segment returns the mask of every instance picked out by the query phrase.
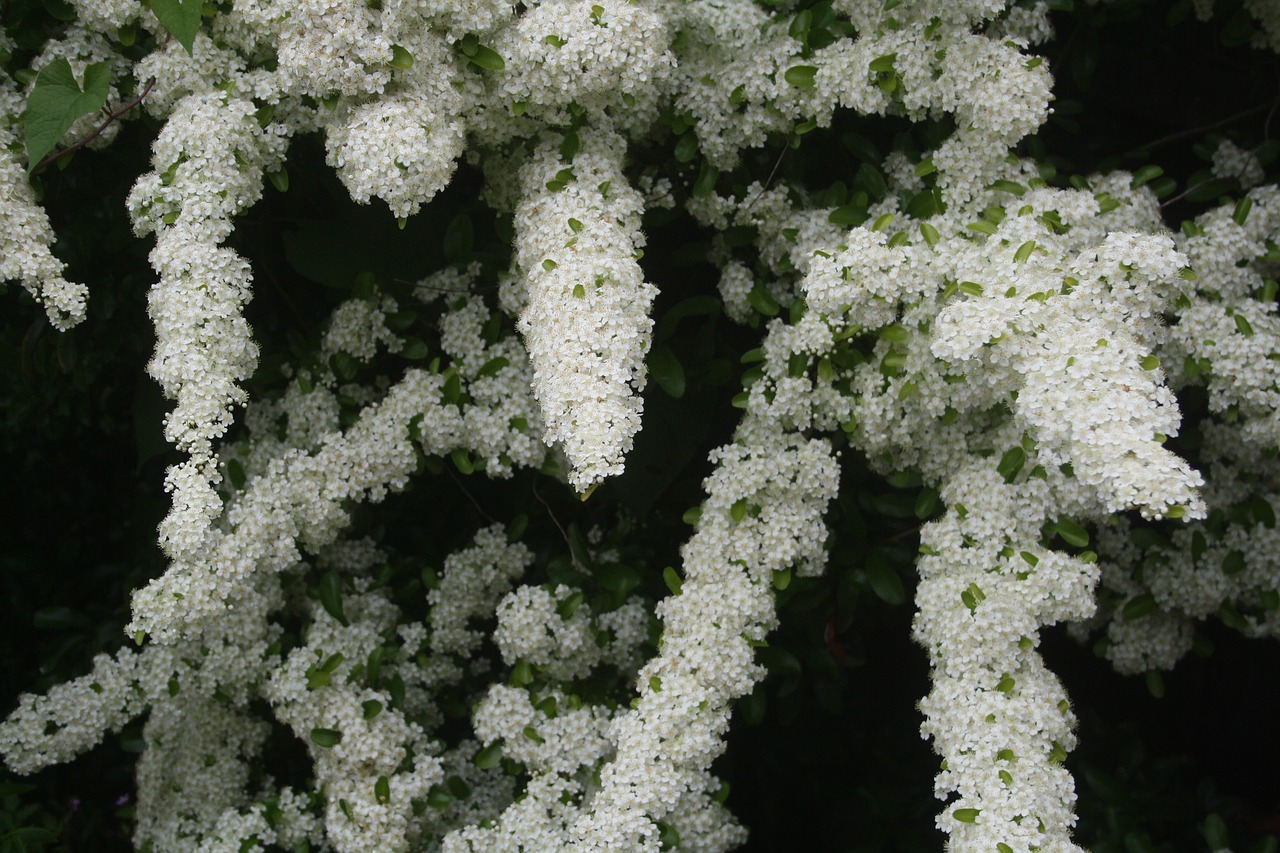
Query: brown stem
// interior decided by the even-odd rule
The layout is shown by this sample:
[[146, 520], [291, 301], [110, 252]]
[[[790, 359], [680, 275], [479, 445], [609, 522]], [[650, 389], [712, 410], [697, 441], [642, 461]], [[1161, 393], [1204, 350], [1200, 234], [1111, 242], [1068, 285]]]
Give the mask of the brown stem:
[[48, 155], [32, 170], [33, 173], [56, 161], [60, 158], [83, 147], [95, 139], [112, 123], [140, 104], [149, 93], [156, 83], [156, 79], [153, 75], [147, 82], [143, 91], [127, 103], [115, 111], [108, 114], [107, 118], [89, 135], [64, 149]]

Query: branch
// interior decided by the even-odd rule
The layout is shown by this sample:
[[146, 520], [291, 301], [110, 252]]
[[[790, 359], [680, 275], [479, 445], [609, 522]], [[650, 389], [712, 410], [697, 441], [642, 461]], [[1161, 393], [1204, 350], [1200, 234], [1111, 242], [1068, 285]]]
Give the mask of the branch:
[[156, 83], [156, 79], [153, 75], [147, 82], [142, 92], [117, 110], [108, 114], [107, 118], [89, 135], [77, 142], [61, 150], [46, 156], [32, 171], [34, 173], [62, 157], [83, 147], [96, 138], [113, 122], [140, 104], [149, 93]]

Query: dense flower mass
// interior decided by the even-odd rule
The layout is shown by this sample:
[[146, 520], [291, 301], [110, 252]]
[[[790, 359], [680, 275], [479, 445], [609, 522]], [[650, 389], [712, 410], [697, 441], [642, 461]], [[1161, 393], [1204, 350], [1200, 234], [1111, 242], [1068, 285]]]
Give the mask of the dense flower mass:
[[[941, 758], [936, 825], [956, 851], [1075, 851], [1077, 791], [1064, 762], [1076, 742], [1076, 711], [1040, 652], [1042, 630], [1066, 622], [1124, 674], [1170, 669], [1192, 648], [1197, 624], [1213, 617], [1251, 637], [1280, 637], [1280, 310], [1280, 191], [1270, 181], [1275, 154], [1218, 137], [1205, 151], [1203, 207], [1174, 234], [1163, 219], [1173, 191], [1154, 166], [1058, 178], [1036, 134], [1054, 111], [1054, 71], [1036, 49], [1056, 34], [1045, 0], [503, 2], [74, 0], [57, 25], [0, 38], [0, 279], [19, 281], [59, 331], [84, 320], [94, 287], [68, 283], [36, 181], [57, 181], [44, 159], [114, 142], [125, 119], [158, 129], [126, 203], [136, 237], [150, 239], [151, 377], [172, 405], [162, 429], [179, 456], [163, 480], [171, 506], [158, 531], [167, 569], [133, 590], [128, 645], [42, 695], [24, 694], [0, 728], [0, 756], [20, 775], [69, 760], [143, 719], [132, 843], [152, 852], [269, 848], [345, 851], [730, 851], [748, 839], [718, 769], [732, 718], [767, 676], [844, 661], [831, 615], [818, 665], [768, 646], [784, 604], [818, 585], [833, 560], [857, 562], [854, 586], [892, 603], [906, 595], [884, 552], [847, 554], [859, 477], [911, 484], [915, 505], [884, 516], [917, 520], [912, 635], [927, 655], [931, 684], [920, 730]], [[252, 251], [274, 221], [241, 223], [291, 183], [317, 195], [328, 181], [358, 205], [383, 204], [402, 230], [427, 217], [411, 282], [355, 225], [275, 252], [344, 295], [294, 307], [287, 344], [256, 335], [247, 315], [256, 288], [287, 289]], [[697, 449], [704, 497], [682, 517], [692, 529], [673, 566], [651, 565], [660, 508], [643, 495], [704, 431], [666, 427], [670, 455], [635, 472], [648, 395], [715, 400], [741, 366], [734, 424]], [[416, 552], [409, 491], [456, 494], [485, 521]], [[786, 153], [828, 135], [857, 161], [846, 181], [813, 185]], [[1237, 11], [1258, 50], [1280, 50], [1274, 6], [1248, 1]], [[683, 228], [691, 250], [649, 266], [647, 221]], [[563, 525], [552, 505], [567, 485], [574, 498], [617, 505]], [[460, 179], [479, 188], [445, 217], [434, 212]], [[285, 738], [307, 770], [274, 766]], [[884, 151], [859, 126], [894, 128]], [[546, 515], [540, 537], [514, 505]], [[341, 256], [379, 271], [348, 275]], [[323, 161], [337, 178], [301, 172]]]

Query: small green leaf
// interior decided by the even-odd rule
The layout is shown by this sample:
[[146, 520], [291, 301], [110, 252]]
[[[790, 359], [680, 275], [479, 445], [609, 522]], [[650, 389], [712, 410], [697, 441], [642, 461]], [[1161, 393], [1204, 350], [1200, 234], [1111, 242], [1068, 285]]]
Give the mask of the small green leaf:
[[927, 222], [920, 222], [919, 227], [920, 231], [924, 239], [931, 249], [936, 247], [940, 239], [940, 235], [936, 228]]
[[815, 84], [815, 80], [818, 69], [814, 66], [798, 65], [787, 69], [784, 74], [784, 78], [789, 84], [798, 88], [812, 88]]
[[672, 350], [666, 346], [657, 346], [651, 351], [648, 361], [649, 374], [669, 396], [678, 399], [684, 395], [686, 388], [686, 375], [680, 362]]
[[510, 363], [508, 359], [502, 356], [498, 356], [484, 363], [478, 371], [475, 378], [478, 379], [496, 375], [498, 373]]
[[916, 499], [913, 510], [917, 518], [923, 521], [933, 516], [937, 511], [940, 504], [940, 496], [937, 490], [930, 487], [925, 487], [920, 492]]
[[376, 801], [381, 804], [385, 804], [389, 802], [390, 798], [390, 789], [388, 777], [384, 776], [379, 776], [375, 783], [374, 790]]
[[201, 26], [201, 14], [205, 0], [151, 0], [150, 5], [152, 11], [161, 24], [165, 27], [190, 55], [193, 54], [194, 39]]
[[496, 767], [501, 764], [502, 754], [502, 740], [499, 739], [480, 749], [473, 758], [473, 762], [478, 768], [488, 770]]
[[42, 68], [28, 99], [23, 115], [23, 125], [28, 157], [28, 172], [34, 169], [55, 146], [75, 121], [83, 115], [97, 111], [106, 104], [110, 80], [110, 72], [106, 62], [95, 63], [84, 70], [84, 90], [80, 90], [68, 60], [58, 59]]
[[522, 687], [527, 685], [533, 681], [533, 674], [532, 667], [527, 660], [521, 659], [514, 666], [509, 680], [512, 686]]
[[1157, 670], [1148, 670], [1144, 675], [1144, 680], [1150, 694], [1157, 699], [1163, 698], [1165, 694], [1165, 687], [1161, 673]]
[[350, 625], [343, 611], [341, 581], [337, 571], [331, 570], [321, 577], [319, 585], [319, 599], [325, 611], [345, 627]]
[[1235, 206], [1232, 217], [1237, 224], [1243, 227], [1246, 222], [1252, 207], [1252, 200], [1246, 196], [1240, 200]]
[[975, 808], [963, 808], [954, 810], [952, 814], [955, 819], [959, 822], [973, 824], [976, 820], [980, 813], [980, 810]]
[[1234, 322], [1239, 333], [1244, 336], [1249, 337], [1254, 336], [1254, 330], [1248, 320], [1241, 314], [1238, 313], [1234, 315]]
[[426, 358], [429, 353], [429, 349], [425, 341], [413, 336], [406, 336], [403, 340], [403, 345], [399, 354], [403, 357], [410, 360], [421, 360]]
[[745, 497], [735, 502], [731, 508], [731, 514], [732, 520], [736, 523], [740, 522], [748, 515], [748, 502]]
[[888, 73], [894, 71], [894, 63], [896, 59], [896, 53], [886, 54], [871, 61], [868, 66], [870, 71], [877, 73]]
[[1090, 540], [1089, 535], [1085, 529], [1072, 520], [1063, 518], [1058, 520], [1054, 526], [1054, 532], [1066, 542], [1075, 547], [1086, 547]]
[[530, 725], [523, 728], [522, 732], [524, 736], [531, 741], [538, 744], [544, 744], [545, 740], [532, 725]]
[[991, 183], [990, 188], [1012, 194], [1019, 197], [1023, 195], [1027, 192], [1027, 188], [1020, 183], [1005, 179], [1001, 179]]
[[1129, 599], [1122, 608], [1122, 617], [1127, 621], [1136, 620], [1154, 611], [1157, 605], [1153, 595], [1148, 592]]
[[1004, 453], [997, 467], [997, 471], [1004, 479], [1005, 483], [1012, 483], [1025, 464], [1026, 458], [1026, 453], [1021, 446], [1015, 446]]
[[1159, 358], [1152, 354], [1148, 354], [1140, 360], [1140, 365], [1142, 369], [1147, 371], [1154, 370], [1160, 366]]
[[392, 57], [389, 63], [392, 67], [401, 70], [407, 70], [413, 67], [414, 62], [414, 58], [411, 52], [399, 45], [391, 45]]
[[772, 581], [774, 588], [779, 591], [785, 591], [789, 586], [792, 579], [792, 572], [790, 568], [785, 569], [773, 572]]
[[1016, 685], [1016, 680], [1011, 676], [1005, 673], [996, 686], [995, 689], [999, 692], [1007, 694], [1012, 692]]
[[266, 176], [274, 188], [279, 192], [283, 193], [288, 191], [289, 187], [289, 174], [283, 165], [277, 169], [267, 171]]
[[483, 69], [491, 71], [499, 71], [504, 70], [505, 66], [504, 60], [496, 51], [482, 44], [478, 44], [474, 54], [468, 57], [471, 63]]
[[326, 748], [331, 748], [340, 742], [342, 738], [342, 734], [340, 731], [323, 728], [313, 728], [310, 733], [310, 738], [312, 742], [321, 747]]
[[1155, 165], [1148, 165], [1141, 168], [1135, 172], [1131, 181], [1131, 188], [1135, 189], [1164, 174], [1164, 170], [1160, 167]]
[[1014, 261], [1019, 263], [1024, 262], [1029, 259], [1037, 247], [1036, 241], [1031, 240], [1025, 242], [1019, 246], [1014, 255]]
[[676, 570], [671, 565], [664, 568], [662, 575], [665, 584], [673, 595], [680, 595], [682, 587], [682, 580]]
[[383, 703], [377, 700], [367, 700], [362, 703], [362, 711], [364, 720], [373, 720], [380, 714], [383, 709]]
[[1232, 550], [1226, 554], [1221, 563], [1221, 569], [1224, 574], [1229, 575], [1234, 575], [1244, 571], [1247, 565], [1244, 553], [1238, 550]]
[[886, 557], [878, 551], [873, 551], [866, 559], [865, 566], [868, 582], [875, 594], [883, 601], [891, 605], [897, 606], [905, 602], [906, 598], [905, 590], [900, 577], [891, 567]]

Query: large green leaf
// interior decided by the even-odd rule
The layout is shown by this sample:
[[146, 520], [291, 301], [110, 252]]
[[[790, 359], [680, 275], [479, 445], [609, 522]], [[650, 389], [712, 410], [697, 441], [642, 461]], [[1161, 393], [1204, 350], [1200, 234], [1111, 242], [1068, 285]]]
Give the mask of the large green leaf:
[[186, 50], [189, 54], [193, 54], [193, 43], [201, 25], [201, 13], [205, 0], [151, 0], [151, 8], [159, 21]]
[[110, 79], [107, 63], [101, 62], [88, 66], [84, 72], [84, 90], [78, 86], [68, 60], [57, 59], [42, 69], [28, 98], [23, 118], [23, 124], [28, 156], [28, 171], [33, 170], [54, 147], [77, 119], [102, 108], [106, 101]]

